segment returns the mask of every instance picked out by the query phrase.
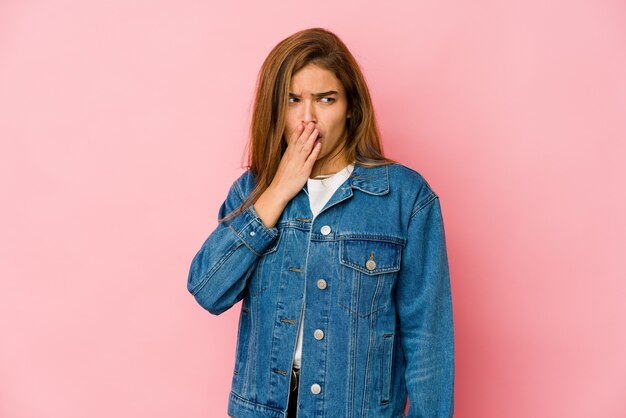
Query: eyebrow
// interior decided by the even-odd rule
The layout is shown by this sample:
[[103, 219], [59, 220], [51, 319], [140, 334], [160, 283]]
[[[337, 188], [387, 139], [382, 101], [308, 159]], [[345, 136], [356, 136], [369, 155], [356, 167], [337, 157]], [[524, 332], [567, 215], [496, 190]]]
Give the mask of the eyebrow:
[[[318, 93], [313, 93], [312, 96], [317, 97], [323, 97], [332, 95], [336, 95], [339, 93], [336, 91], [332, 90], [330, 91]], [[289, 95], [295, 97], [300, 97], [300, 96], [294, 93], [290, 92]]]

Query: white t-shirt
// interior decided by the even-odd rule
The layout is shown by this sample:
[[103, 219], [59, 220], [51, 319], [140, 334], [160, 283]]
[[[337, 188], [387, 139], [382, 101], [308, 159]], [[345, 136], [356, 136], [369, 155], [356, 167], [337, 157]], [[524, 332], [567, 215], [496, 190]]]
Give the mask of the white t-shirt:
[[[354, 168], [354, 164], [350, 164], [338, 172], [326, 177], [318, 177], [313, 179], [309, 178], [307, 184], [310, 206], [314, 219], [339, 187], [348, 179]], [[301, 364], [302, 340], [302, 332], [303, 322], [301, 317], [298, 334], [293, 367], [299, 369]]]

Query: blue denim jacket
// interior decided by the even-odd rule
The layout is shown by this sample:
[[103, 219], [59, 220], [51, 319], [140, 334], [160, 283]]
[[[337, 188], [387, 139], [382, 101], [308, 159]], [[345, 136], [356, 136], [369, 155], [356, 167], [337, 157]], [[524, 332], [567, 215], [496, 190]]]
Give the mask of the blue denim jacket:
[[[298, 417], [359, 418], [452, 417], [454, 370], [453, 325], [449, 272], [442, 216], [438, 197], [419, 173], [401, 164], [393, 164], [372, 168], [355, 166], [352, 174], [337, 190], [313, 221], [306, 186], [287, 204], [275, 227], [267, 228], [252, 205], [232, 220], [217, 225], [192, 260], [187, 287], [198, 303], [212, 314], [219, 315], [242, 299], [235, 361], [227, 414], [239, 418], [285, 418], [290, 394], [291, 371], [301, 313], [304, 322], [300, 387], [298, 395]], [[233, 184], [218, 213], [220, 218], [240, 205], [253, 189], [254, 177], [248, 169]], [[405, 416], [407, 396], [411, 408]]]

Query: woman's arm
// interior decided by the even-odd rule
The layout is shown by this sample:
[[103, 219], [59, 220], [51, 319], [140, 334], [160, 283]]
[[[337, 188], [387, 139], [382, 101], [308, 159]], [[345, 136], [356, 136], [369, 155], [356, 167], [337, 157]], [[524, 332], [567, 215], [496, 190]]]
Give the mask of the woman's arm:
[[[249, 278], [255, 270], [258, 259], [271, 245], [278, 238], [278, 229], [274, 227], [267, 227], [257, 213], [253, 204], [240, 214], [228, 221], [219, 224], [205, 241], [191, 262], [187, 285], [188, 290], [195, 298], [200, 305], [212, 314], [219, 315], [243, 298], [244, 292]], [[240, 206], [244, 199], [238, 182], [243, 176], [234, 182], [218, 212], [218, 219]]]
[[[248, 279], [253, 273], [259, 258], [278, 237], [278, 229], [274, 226], [288, 203], [306, 184], [320, 150], [319, 143], [314, 147], [318, 132], [314, 123], [310, 123], [305, 127], [300, 123], [291, 135], [271, 184], [259, 197], [256, 202], [236, 217], [225, 223], [219, 224], [204, 243], [192, 262], [188, 278], [188, 289], [200, 304], [211, 313], [218, 315], [225, 311], [242, 298]], [[240, 206], [244, 199], [239, 183], [245, 173], [231, 185], [226, 199], [221, 206], [218, 214], [219, 218]]]
[[408, 241], [403, 251], [400, 275], [396, 290], [397, 309], [400, 325], [400, 338], [406, 361], [405, 379], [410, 403], [408, 418], [448, 418], [453, 416], [454, 353], [453, 334], [453, 322], [449, 273], [444, 229], [439, 199], [437, 195], [433, 193], [420, 200], [413, 209], [408, 229]]

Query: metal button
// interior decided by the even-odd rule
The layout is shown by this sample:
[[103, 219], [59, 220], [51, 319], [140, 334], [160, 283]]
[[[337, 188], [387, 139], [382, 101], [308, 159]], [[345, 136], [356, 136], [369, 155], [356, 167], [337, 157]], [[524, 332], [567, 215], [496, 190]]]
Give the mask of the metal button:
[[324, 336], [324, 332], [320, 329], [316, 329], [314, 332], [314, 338], [317, 340], [321, 340]]
[[249, 235], [251, 236], [255, 236], [256, 232], [255, 234], [255, 231], [250, 231]]
[[366, 268], [369, 270], [374, 270], [376, 267], [376, 263], [375, 261], [370, 259], [366, 263]]
[[324, 289], [327, 287], [327, 284], [325, 280], [323, 279], [319, 279], [317, 282], [317, 286], [318, 288], [323, 290]]
[[328, 235], [331, 231], [331, 230], [330, 226], [326, 225], [322, 226], [321, 230], [320, 230], [323, 235]]
[[315, 384], [311, 385], [311, 392], [314, 394], [319, 394], [321, 391], [321, 386], [318, 384]]

